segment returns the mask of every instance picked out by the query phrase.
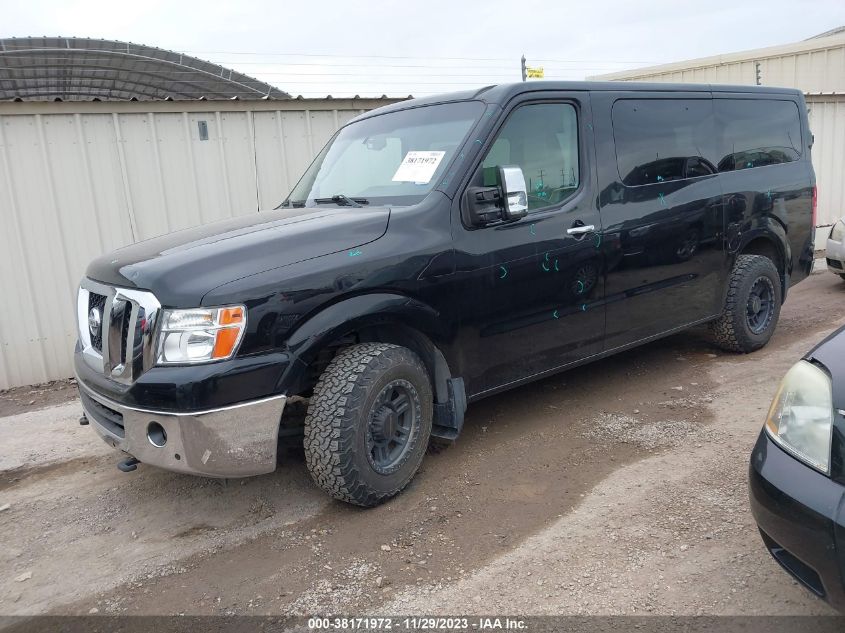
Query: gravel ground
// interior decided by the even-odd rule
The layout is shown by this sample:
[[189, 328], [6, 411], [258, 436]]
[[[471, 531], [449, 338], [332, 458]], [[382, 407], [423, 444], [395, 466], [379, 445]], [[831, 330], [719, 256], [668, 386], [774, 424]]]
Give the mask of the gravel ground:
[[639, 424], [632, 415], [597, 416], [598, 437], [608, 441], [644, 443], [648, 447], [672, 446], [672, 450], [621, 468], [597, 485], [576, 508], [508, 553], [454, 586], [439, 587], [430, 592], [405, 591], [383, 610], [393, 613], [516, 613], [538, 615], [643, 615], [764, 615], [831, 614], [831, 610], [785, 576], [763, 550], [747, 505], [746, 474], [749, 454], [775, 385], [767, 376], [770, 371], [781, 376], [807, 349], [805, 342], [796, 342], [772, 353], [742, 359], [730, 358], [715, 362], [707, 370], [717, 383], [711, 408], [719, 417], [702, 426], [670, 420], [665, 425]]
[[130, 475], [116, 471], [117, 455], [76, 420], [82, 410], [61, 385], [55, 402], [48, 395], [29, 406], [23, 391], [14, 395], [14, 407], [0, 411], [0, 614], [199, 614], [376, 613], [663, 614], [825, 614], [831, 611], [792, 582], [765, 553], [748, 510], [746, 475], [747, 459], [779, 379], [790, 365], [823, 336], [844, 322], [845, 285], [836, 276], [820, 272], [790, 291], [776, 336], [767, 348], [750, 356], [734, 356], [711, 348], [696, 332], [685, 333], [480, 402], [470, 408], [464, 434], [453, 448], [427, 456], [420, 474], [402, 496], [376, 509], [363, 510], [328, 500], [310, 481], [300, 452], [294, 451], [276, 473], [239, 482], [180, 476], [143, 466]]

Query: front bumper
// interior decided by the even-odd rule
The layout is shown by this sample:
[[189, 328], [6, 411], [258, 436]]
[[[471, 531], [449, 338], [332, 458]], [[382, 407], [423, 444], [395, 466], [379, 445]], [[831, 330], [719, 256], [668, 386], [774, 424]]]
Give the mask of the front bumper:
[[845, 588], [843, 584], [845, 533], [845, 510], [842, 503], [845, 487], [798, 461], [775, 444], [763, 430], [753, 451], [749, 471], [749, 481], [751, 508], [767, 549], [779, 564], [805, 587], [840, 611], [845, 612]]
[[828, 270], [839, 275], [845, 274], [845, 242], [839, 242], [832, 239], [828, 238], [826, 245], [826, 253], [825, 253]]
[[122, 405], [93, 391], [80, 380], [78, 384], [83, 408], [91, 425], [107, 444], [145, 463], [176, 472], [213, 477], [244, 477], [272, 472], [276, 469], [279, 426], [286, 399], [283, 395], [255, 400], [221, 408], [187, 413], [154, 411]]

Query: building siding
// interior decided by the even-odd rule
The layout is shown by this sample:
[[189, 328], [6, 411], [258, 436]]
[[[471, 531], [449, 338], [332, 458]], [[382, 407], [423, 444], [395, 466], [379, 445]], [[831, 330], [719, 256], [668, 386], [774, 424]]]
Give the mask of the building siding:
[[[812, 159], [818, 185], [818, 225], [823, 226], [831, 225], [845, 215], [845, 179], [843, 175], [845, 171], [845, 95], [817, 96], [807, 96], [810, 128], [814, 136], [814, 145], [812, 151]], [[817, 231], [816, 246], [823, 249], [827, 236], [827, 231]]]
[[[64, 378], [72, 375], [72, 354], [76, 339], [75, 304], [76, 288], [88, 262], [106, 251], [176, 230], [275, 207], [285, 196], [310, 162], [339, 126], [363, 112], [395, 100], [324, 100], [257, 102], [150, 102], [0, 103], [0, 215], [5, 230], [0, 231], [0, 250], [4, 255], [0, 281], [0, 389]], [[208, 140], [200, 140], [199, 124], [203, 120]]]

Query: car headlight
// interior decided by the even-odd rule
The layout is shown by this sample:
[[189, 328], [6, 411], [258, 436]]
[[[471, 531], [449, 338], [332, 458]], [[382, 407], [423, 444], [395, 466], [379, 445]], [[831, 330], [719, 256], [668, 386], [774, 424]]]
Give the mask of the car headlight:
[[845, 221], [840, 220], [835, 223], [828, 238], [838, 242], [842, 242], [845, 237]]
[[833, 415], [831, 381], [828, 375], [815, 365], [803, 360], [793, 365], [782, 380], [769, 412], [765, 428], [771, 438], [795, 457], [825, 474], [829, 474]]
[[162, 327], [159, 339], [158, 352], [158, 364], [170, 364], [199, 363], [227, 359], [231, 357], [236, 351], [246, 325], [246, 311], [244, 306], [229, 306], [218, 308], [204, 308], [181, 310], [162, 310]]

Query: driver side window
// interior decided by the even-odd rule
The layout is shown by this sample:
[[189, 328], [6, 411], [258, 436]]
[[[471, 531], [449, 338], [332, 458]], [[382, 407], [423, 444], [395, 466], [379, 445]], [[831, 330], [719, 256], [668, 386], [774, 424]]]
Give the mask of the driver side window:
[[488, 182], [488, 174], [493, 174], [498, 165], [517, 165], [522, 169], [527, 186], [529, 212], [560, 204], [578, 190], [580, 176], [579, 163], [577, 113], [571, 104], [553, 104], [532, 104], [519, 107], [509, 117], [500, 131], [482, 164], [485, 185], [494, 184]]

